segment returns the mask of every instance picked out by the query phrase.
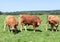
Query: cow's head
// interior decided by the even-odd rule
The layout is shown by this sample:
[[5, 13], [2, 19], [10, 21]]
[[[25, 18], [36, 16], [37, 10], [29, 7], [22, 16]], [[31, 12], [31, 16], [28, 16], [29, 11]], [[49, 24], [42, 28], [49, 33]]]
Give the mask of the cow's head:
[[10, 28], [12, 30], [16, 30], [17, 29], [17, 25], [11, 25]]

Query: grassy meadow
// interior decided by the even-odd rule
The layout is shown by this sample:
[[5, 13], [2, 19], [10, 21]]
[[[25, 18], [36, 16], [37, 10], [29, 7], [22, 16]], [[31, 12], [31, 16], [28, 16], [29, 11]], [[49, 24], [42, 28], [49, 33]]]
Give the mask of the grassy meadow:
[[[33, 28], [30, 24], [30, 26], [27, 26], [27, 31], [28, 29], [27, 33], [23, 28], [23, 31], [16, 34], [11, 33], [13, 32], [8, 32], [8, 27], [6, 27], [6, 31], [4, 32], [3, 28], [4, 30], [4, 20], [7, 15], [0, 15], [0, 42], [60, 42], [60, 24], [58, 28], [59, 31], [57, 33], [56, 31], [52, 32], [50, 30], [46, 31], [45, 27], [46, 29], [46, 15], [36, 15], [42, 19], [42, 22], [39, 27], [36, 28], [36, 32], [33, 32]], [[18, 15], [14, 15], [17, 19], [18, 21]], [[20, 29], [20, 25], [18, 25], [18, 31]], [[52, 29], [50, 27], [49, 25], [49, 29]], [[59, 18], [60, 18], [60, 16], [58, 14]], [[55, 27], [54, 29], [56, 29]]]

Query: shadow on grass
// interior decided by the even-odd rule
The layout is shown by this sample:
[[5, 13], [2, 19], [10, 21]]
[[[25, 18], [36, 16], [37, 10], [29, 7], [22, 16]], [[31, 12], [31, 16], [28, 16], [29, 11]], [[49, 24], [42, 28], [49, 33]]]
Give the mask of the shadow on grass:
[[[48, 30], [52, 31], [52, 29], [50, 27]], [[53, 29], [54, 33], [56, 30], [57, 29]], [[59, 31], [58, 29], [57, 31]]]
[[[33, 31], [33, 29], [26, 29], [29, 31]], [[40, 30], [36, 30], [36, 32], [43, 32]]]
[[15, 34], [17, 34], [22, 31], [19, 30], [13, 30], [14, 35]]

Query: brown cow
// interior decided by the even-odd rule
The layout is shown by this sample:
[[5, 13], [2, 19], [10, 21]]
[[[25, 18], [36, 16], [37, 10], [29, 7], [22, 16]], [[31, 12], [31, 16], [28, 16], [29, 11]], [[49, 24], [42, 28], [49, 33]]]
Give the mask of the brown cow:
[[22, 32], [22, 27], [24, 26], [26, 32], [27, 30], [25, 25], [33, 25], [34, 31], [35, 33], [36, 27], [38, 27], [41, 22], [40, 18], [36, 16], [28, 15], [20, 15], [20, 17], [18, 18], [20, 18], [21, 30]]
[[52, 33], [53, 31], [54, 25], [56, 28], [56, 32], [59, 24], [59, 20], [58, 16], [54, 15], [48, 15], [47, 18], [46, 29], [46, 31], [48, 27], [47, 27], [49, 23], [51, 25]]
[[9, 30], [16, 30], [17, 28], [18, 22], [14, 16], [8, 16], [5, 18], [4, 25], [4, 32], [7, 25], [9, 28]]

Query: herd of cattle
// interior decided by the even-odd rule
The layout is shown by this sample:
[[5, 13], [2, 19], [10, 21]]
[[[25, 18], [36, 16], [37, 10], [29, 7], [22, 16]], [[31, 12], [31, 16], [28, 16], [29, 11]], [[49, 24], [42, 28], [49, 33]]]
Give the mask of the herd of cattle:
[[[38, 16], [28, 15], [23, 14], [25, 15], [20, 15], [19, 17], [19, 21], [17, 21], [17, 20], [14, 16], [10, 16], [12, 15], [6, 17], [4, 23], [4, 32], [6, 28], [7, 25], [9, 27], [9, 31], [15, 30], [16, 31], [18, 24], [19, 22], [20, 26], [20, 31], [22, 31], [22, 27], [24, 27], [25, 31], [27, 31], [26, 26], [27, 25], [32, 25], [35, 33], [36, 29], [36, 27], [38, 27], [41, 23], [42, 21]], [[56, 28], [56, 32], [59, 24], [59, 20], [58, 16], [54, 15], [48, 15], [47, 17], [46, 26], [46, 30], [47, 32], [48, 24], [52, 25], [51, 26], [52, 32], [53, 32], [54, 25]]]

